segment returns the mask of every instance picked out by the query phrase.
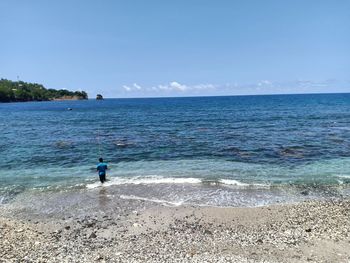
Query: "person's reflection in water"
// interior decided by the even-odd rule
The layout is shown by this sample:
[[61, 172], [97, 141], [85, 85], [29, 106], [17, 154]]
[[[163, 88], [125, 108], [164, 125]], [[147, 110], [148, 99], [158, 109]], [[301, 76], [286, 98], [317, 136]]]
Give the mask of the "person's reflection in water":
[[107, 187], [101, 187], [99, 191], [99, 207], [102, 208], [106, 208], [108, 204], [109, 200], [108, 195]]

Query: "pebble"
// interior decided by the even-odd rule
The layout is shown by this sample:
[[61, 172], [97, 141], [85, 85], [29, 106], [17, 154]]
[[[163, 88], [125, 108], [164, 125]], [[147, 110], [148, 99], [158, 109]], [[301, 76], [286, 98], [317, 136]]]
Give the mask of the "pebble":
[[92, 238], [96, 238], [98, 236], [93, 232], [92, 232], [89, 237], [91, 239]]

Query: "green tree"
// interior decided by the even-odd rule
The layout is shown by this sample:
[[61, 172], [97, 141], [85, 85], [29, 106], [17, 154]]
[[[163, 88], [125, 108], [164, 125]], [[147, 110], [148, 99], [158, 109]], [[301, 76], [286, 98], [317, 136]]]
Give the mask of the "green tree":
[[58, 90], [52, 89], [46, 89], [43, 85], [36, 83], [29, 83], [21, 81], [15, 82], [5, 79], [0, 79], [0, 102], [26, 101], [32, 101], [51, 100], [56, 98], [69, 97], [77, 97], [80, 99], [87, 99], [88, 97], [86, 91], [78, 91], [74, 92], [63, 89]]

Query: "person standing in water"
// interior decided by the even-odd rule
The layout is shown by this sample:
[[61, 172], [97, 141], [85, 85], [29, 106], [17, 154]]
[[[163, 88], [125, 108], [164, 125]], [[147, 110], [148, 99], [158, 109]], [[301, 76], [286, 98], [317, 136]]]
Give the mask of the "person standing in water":
[[99, 158], [99, 163], [97, 165], [97, 170], [99, 174], [99, 178], [102, 184], [103, 183], [106, 181], [106, 170], [108, 169], [107, 164], [103, 162], [103, 158]]

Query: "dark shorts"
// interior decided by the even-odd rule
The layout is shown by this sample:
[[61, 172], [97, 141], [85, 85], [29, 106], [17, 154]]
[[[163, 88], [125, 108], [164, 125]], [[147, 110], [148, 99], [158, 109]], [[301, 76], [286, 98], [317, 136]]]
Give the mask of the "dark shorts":
[[99, 174], [99, 176], [101, 183], [104, 183], [106, 180], [106, 174]]

